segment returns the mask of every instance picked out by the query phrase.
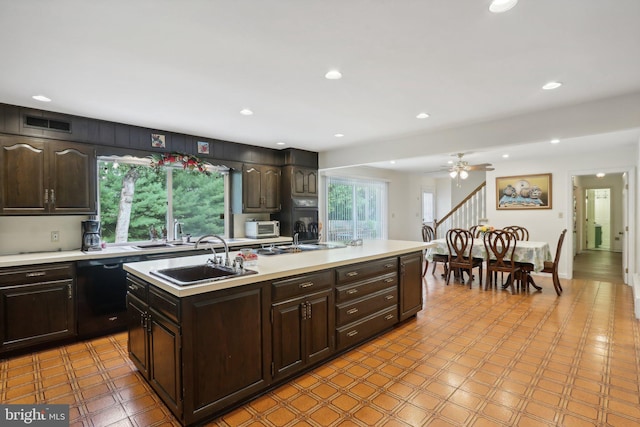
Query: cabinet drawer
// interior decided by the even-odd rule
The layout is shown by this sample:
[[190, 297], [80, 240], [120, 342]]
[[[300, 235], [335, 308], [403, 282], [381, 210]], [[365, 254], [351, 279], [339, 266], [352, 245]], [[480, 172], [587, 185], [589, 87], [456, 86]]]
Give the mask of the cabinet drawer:
[[391, 306], [397, 307], [397, 302], [398, 288], [395, 286], [356, 300], [349, 301], [336, 306], [336, 321], [338, 326], [342, 326], [354, 321], [358, 320], [372, 313]]
[[398, 271], [398, 262], [397, 258], [388, 258], [384, 259], [362, 263], [336, 269], [337, 283], [340, 284], [349, 283], [366, 278], [385, 274]]
[[396, 271], [383, 276], [357, 282], [347, 285], [340, 286], [336, 288], [336, 300], [338, 303], [355, 299], [361, 298], [364, 296], [374, 293], [392, 286], [397, 286], [398, 278]]
[[148, 285], [144, 282], [131, 275], [127, 275], [127, 291], [146, 303], [147, 299]]
[[180, 318], [180, 308], [179, 299], [161, 290], [154, 287], [149, 287], [148, 295], [149, 299], [149, 306], [173, 321], [179, 322]]
[[38, 266], [30, 266], [2, 269], [0, 271], [0, 286], [49, 282], [57, 280], [73, 279], [75, 275], [74, 263], [61, 263], [59, 264], [45, 264]]
[[276, 301], [307, 294], [332, 287], [333, 283], [331, 270], [327, 270], [322, 272], [300, 276], [293, 278], [272, 283], [272, 299]]
[[337, 348], [340, 350], [351, 346], [373, 336], [393, 326], [398, 320], [397, 307], [395, 306], [390, 308], [382, 310], [349, 325], [337, 329]]

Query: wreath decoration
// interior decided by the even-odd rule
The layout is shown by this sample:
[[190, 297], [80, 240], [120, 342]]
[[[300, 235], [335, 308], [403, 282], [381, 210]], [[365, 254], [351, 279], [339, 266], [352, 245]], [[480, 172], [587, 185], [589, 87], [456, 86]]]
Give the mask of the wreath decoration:
[[161, 171], [162, 167], [177, 164], [181, 164], [184, 170], [196, 171], [204, 174], [208, 176], [212, 174], [206, 169], [206, 164], [197, 157], [189, 154], [174, 152], [171, 153], [165, 153], [158, 155], [153, 155], [150, 166], [157, 173]]

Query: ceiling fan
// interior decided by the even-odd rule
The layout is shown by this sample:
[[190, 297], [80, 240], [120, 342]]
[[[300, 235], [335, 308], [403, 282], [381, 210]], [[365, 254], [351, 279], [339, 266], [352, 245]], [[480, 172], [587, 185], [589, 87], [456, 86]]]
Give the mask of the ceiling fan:
[[457, 185], [460, 186], [460, 179], [464, 179], [468, 178], [468, 171], [493, 171], [494, 169], [490, 163], [486, 163], [471, 165], [466, 161], [462, 159], [465, 153], [457, 153], [453, 155], [459, 159], [450, 166], [448, 170], [451, 178], [457, 180]]

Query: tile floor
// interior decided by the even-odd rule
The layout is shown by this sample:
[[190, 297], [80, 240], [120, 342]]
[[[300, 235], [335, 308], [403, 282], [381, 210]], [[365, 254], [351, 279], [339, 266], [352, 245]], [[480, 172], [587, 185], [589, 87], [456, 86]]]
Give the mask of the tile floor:
[[[563, 280], [564, 294], [557, 298], [548, 277], [536, 277], [544, 289], [542, 293], [512, 295], [505, 291], [480, 291], [476, 284], [472, 289], [456, 283], [447, 287], [441, 278], [430, 273], [425, 276], [425, 307], [415, 319], [372, 341], [211, 422], [210, 426], [592, 426], [640, 426], [640, 323], [633, 319], [632, 290], [624, 284], [585, 279]], [[145, 426], [178, 425], [169, 412], [141, 378], [127, 358], [125, 333], [0, 361], [0, 401], [4, 403], [70, 403], [72, 426]]]

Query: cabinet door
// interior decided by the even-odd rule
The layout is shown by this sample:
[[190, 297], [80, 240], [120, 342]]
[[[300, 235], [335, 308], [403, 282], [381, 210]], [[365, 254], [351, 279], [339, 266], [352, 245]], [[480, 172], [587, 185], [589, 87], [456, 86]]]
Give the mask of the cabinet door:
[[306, 364], [311, 364], [321, 360], [329, 356], [334, 351], [334, 328], [335, 326], [333, 290], [323, 292], [311, 295], [305, 299], [306, 305], [306, 321], [304, 337], [306, 341], [305, 345], [306, 349]]
[[263, 167], [262, 188], [263, 208], [265, 212], [275, 212], [279, 211], [281, 207], [280, 194], [280, 186], [281, 170], [277, 167]]
[[19, 139], [1, 138], [0, 163], [2, 167], [0, 173], [0, 209], [3, 214], [28, 214], [32, 213], [39, 214], [46, 213], [48, 206], [48, 193], [45, 195], [46, 183], [46, 177], [48, 173], [48, 165], [46, 161], [46, 153], [44, 143]]
[[2, 316], [0, 316], [0, 328], [1, 350], [5, 351], [74, 336], [76, 331], [75, 303], [73, 285], [73, 280], [54, 281], [24, 285], [11, 286], [0, 288], [0, 303]]
[[273, 366], [272, 373], [274, 378], [279, 378], [290, 374], [297, 371], [303, 367], [305, 354], [303, 332], [303, 318], [306, 314], [306, 307], [304, 297], [272, 305], [272, 316], [273, 320], [272, 335]]
[[182, 409], [181, 376], [181, 363], [180, 350], [181, 346], [180, 327], [175, 324], [151, 308], [150, 313], [148, 330], [150, 331], [149, 338], [149, 382], [165, 403], [170, 406], [174, 414], [180, 414]]
[[307, 194], [310, 196], [316, 196], [318, 195], [317, 186], [317, 172], [314, 170], [308, 170], [307, 173]]
[[144, 377], [148, 379], [149, 369], [148, 335], [147, 330], [147, 312], [148, 308], [147, 304], [139, 300], [130, 293], [127, 296], [128, 337], [128, 347], [129, 357]]
[[192, 297], [183, 312], [183, 343], [184, 389], [190, 392], [184, 396], [184, 423], [189, 424], [208, 414], [214, 413], [264, 389], [269, 380], [270, 351], [269, 306], [268, 284], [256, 284]]
[[311, 169], [294, 167], [292, 173], [292, 194], [295, 196], [317, 196], [317, 174], [316, 170]]
[[399, 282], [400, 298], [400, 321], [404, 320], [422, 310], [422, 276], [421, 272], [422, 266], [422, 253], [414, 253], [416, 254], [405, 255], [400, 257], [400, 278]]
[[51, 146], [51, 155], [49, 181], [49, 195], [51, 212], [60, 214], [71, 213], [85, 213], [89, 214], [96, 213], [96, 157], [94, 148], [78, 144], [57, 142]]
[[262, 212], [262, 172], [259, 167], [249, 166], [247, 168], [243, 168], [242, 185], [243, 190], [242, 194], [243, 206], [243, 212]]

